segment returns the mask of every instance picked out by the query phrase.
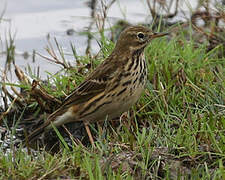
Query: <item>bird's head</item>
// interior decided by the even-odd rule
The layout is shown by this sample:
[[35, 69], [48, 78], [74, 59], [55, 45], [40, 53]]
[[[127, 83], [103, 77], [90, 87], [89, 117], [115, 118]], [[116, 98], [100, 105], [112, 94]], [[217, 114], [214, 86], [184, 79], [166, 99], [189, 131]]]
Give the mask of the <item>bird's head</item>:
[[118, 40], [116, 44], [116, 49], [123, 51], [122, 50], [128, 51], [126, 50], [133, 51], [140, 49], [145, 48], [151, 40], [155, 38], [164, 36], [168, 34], [169, 33], [157, 33], [153, 32], [149, 29], [143, 26], [131, 26], [127, 28], [126, 28], [120, 35]]

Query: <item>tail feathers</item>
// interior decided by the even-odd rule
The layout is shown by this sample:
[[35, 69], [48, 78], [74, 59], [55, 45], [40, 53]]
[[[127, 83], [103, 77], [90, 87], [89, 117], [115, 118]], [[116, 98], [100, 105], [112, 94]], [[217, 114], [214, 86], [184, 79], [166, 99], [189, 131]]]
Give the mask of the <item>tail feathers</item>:
[[50, 115], [49, 116], [46, 121], [45, 121], [43, 125], [42, 125], [38, 128], [36, 129], [30, 134], [26, 137], [25, 136], [24, 143], [27, 144], [28, 144], [39, 137], [46, 129], [50, 129], [48, 128], [52, 121], [53, 123], [57, 117], [61, 115], [65, 112], [65, 110], [59, 109], [57, 110]]
[[49, 124], [50, 123], [46, 123], [44, 124], [40, 127], [36, 129], [30, 134], [26, 137], [25, 136], [24, 143], [30, 144], [28, 143], [30, 143], [34, 140], [38, 138], [45, 130], [45, 129]]

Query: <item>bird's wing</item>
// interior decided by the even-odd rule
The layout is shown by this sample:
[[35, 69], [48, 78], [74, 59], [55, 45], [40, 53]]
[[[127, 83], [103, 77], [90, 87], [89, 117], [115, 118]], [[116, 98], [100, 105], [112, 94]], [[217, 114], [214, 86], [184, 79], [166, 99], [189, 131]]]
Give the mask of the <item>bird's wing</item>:
[[110, 64], [110, 65], [105, 61], [95, 69], [95, 71], [89, 75], [86, 79], [86, 80], [73, 90], [73, 91], [70, 95], [66, 97], [61, 106], [63, 109], [66, 108], [70, 107], [72, 105], [80, 104], [87, 101], [98, 94], [103, 92], [107, 86], [107, 85], [109, 82], [114, 76], [118, 68], [117, 67], [115, 63], [114, 65]]

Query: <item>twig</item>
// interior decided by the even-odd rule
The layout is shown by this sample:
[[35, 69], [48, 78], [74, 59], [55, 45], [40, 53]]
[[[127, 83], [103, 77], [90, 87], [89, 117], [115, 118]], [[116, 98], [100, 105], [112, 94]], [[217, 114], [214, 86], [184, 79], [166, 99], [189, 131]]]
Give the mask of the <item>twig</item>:
[[[156, 1], [154, 1], [153, 6], [153, 8], [151, 4], [150, 5], [150, 0], [146, 0], [147, 2], [148, 7], [153, 18], [153, 19], [160, 18], [160, 17], [165, 19], [172, 18], [177, 15], [178, 10], [179, 0], [176, 0], [175, 10], [174, 13], [169, 13], [171, 7], [172, 1], [170, 1], [170, 6], [169, 6], [167, 11], [169, 12], [165, 15], [159, 14], [156, 12]], [[161, 7], [163, 7], [162, 3], [159, 3]]]
[[[46, 101], [55, 102], [53, 103], [61, 104], [61, 101], [57, 99], [53, 96], [47, 93], [39, 83], [38, 81], [34, 80], [33, 80], [32, 84], [32, 88], [31, 93], [36, 97], [41, 98]], [[39, 85], [39, 89], [38, 87]]]
[[[41, 53], [36, 52], [36, 54], [45, 59], [49, 61], [50, 62], [61, 65], [65, 68], [67, 68], [67, 66], [56, 58], [54, 58], [52, 59], [46, 56], [39, 54]], [[51, 55], [52, 55], [50, 51], [47, 50], [47, 52]]]

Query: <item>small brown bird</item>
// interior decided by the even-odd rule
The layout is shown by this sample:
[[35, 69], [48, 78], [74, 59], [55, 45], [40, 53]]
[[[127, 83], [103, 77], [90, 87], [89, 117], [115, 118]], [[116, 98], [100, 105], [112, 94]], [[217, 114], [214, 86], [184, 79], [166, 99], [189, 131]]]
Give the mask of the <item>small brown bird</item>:
[[163, 36], [169, 33], [153, 33], [148, 28], [141, 26], [130, 26], [121, 33], [114, 49], [110, 56], [101, 64], [86, 78], [84, 82], [79, 85], [64, 101], [59, 109], [58, 109], [49, 116], [44, 124], [33, 132], [26, 138], [30, 141], [39, 135], [43, 132], [52, 128], [52, 124], [57, 127], [70, 122], [83, 121], [92, 145], [94, 144], [94, 142], [88, 126], [88, 123], [105, 120], [106, 118], [109, 120], [120, 116], [124, 112], [128, 110], [139, 98], [145, 86], [147, 78], [147, 67], [144, 54], [144, 49], [152, 39]]

